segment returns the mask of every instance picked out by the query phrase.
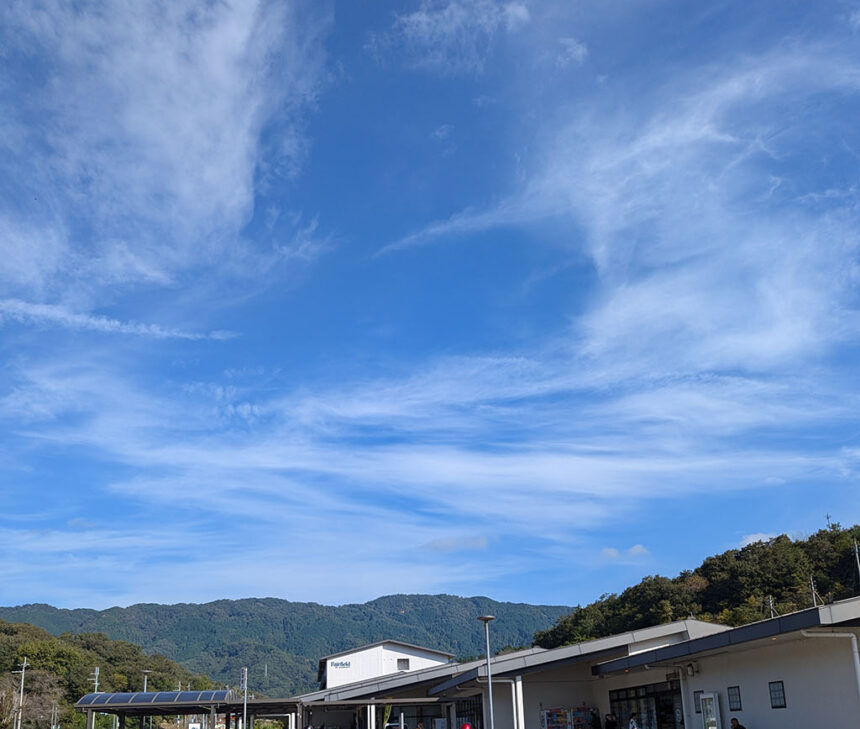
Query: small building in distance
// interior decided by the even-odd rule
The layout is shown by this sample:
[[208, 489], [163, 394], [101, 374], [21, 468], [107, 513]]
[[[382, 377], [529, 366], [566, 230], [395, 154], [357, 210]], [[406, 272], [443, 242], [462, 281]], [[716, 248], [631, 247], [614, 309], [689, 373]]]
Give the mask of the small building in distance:
[[395, 640], [385, 640], [322, 657], [319, 661], [318, 678], [321, 690], [328, 689], [386, 675], [435, 667], [451, 662], [455, 655], [443, 651], [427, 648]]

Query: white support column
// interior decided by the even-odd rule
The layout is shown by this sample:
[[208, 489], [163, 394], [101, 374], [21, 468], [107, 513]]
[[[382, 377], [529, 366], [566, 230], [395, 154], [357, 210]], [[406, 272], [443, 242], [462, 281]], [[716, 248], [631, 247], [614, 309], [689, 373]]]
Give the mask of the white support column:
[[520, 729], [525, 729], [524, 695], [523, 694], [522, 676], [516, 676], [514, 680], [515, 682], [515, 687], [517, 711], [517, 715], [515, 725]]
[[488, 720], [488, 692], [486, 689], [482, 689], [482, 725], [483, 729], [489, 729]]
[[449, 729], [458, 729], [457, 724], [456, 703], [451, 703], [449, 707]]

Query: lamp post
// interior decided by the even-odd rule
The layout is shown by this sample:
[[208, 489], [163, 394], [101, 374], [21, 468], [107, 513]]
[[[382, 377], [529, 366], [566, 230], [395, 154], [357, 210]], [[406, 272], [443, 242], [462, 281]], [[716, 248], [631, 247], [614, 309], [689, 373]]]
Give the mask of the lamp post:
[[142, 671], [144, 680], [143, 683], [143, 692], [146, 693], [147, 691], [147, 684], [148, 674], [152, 671], [148, 669], [143, 669]]
[[248, 668], [244, 666], [241, 670], [241, 686], [243, 693], [243, 708], [242, 729], [247, 729], [247, 709], [248, 679]]
[[485, 632], [486, 650], [487, 673], [489, 712], [489, 729], [494, 729], [493, 700], [491, 669], [491, 660], [489, 634], [489, 623], [496, 618], [491, 615], [478, 616], [478, 620], [484, 623]]

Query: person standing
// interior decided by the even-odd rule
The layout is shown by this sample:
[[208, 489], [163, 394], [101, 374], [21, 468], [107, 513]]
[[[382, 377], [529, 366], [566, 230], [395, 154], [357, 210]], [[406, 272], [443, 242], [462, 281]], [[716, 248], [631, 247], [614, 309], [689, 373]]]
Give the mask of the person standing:
[[734, 718], [731, 718], [730, 723], [731, 729], [747, 729], [742, 725], [741, 725], [737, 719], [737, 718], [732, 717]]
[[604, 729], [618, 729], [618, 721], [616, 716], [613, 712], [605, 715]]
[[630, 717], [628, 725], [628, 729], [641, 729], [641, 726], [639, 722], [639, 716], [637, 712], [633, 712]]

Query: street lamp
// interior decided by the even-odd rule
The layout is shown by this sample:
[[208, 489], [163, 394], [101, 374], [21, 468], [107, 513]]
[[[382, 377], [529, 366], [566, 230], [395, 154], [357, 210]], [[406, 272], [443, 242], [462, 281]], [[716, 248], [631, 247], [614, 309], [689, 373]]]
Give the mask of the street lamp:
[[[143, 688], [143, 693], [147, 693], [147, 684], [148, 674], [152, 671], [149, 669], [142, 669], [144, 679]], [[152, 718], [150, 715], [149, 720], [149, 725], [150, 729], [151, 729], [152, 725]]]
[[489, 712], [489, 729], [494, 729], [493, 700], [491, 670], [491, 660], [489, 634], [489, 623], [496, 618], [491, 615], [478, 616], [478, 620], [484, 623], [485, 632], [486, 650], [487, 674], [488, 690]]

